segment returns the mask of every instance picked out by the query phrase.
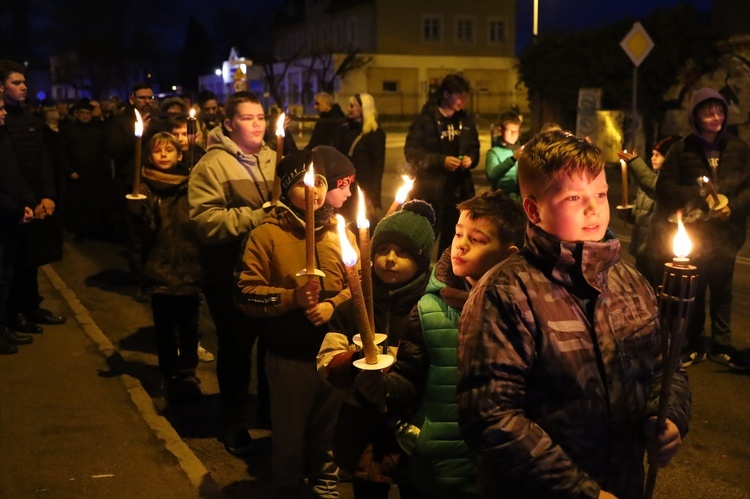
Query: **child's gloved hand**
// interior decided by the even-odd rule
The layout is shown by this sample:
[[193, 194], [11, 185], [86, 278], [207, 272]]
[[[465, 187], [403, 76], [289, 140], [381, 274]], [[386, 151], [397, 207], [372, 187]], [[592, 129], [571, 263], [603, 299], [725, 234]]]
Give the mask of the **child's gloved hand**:
[[294, 294], [295, 303], [301, 308], [308, 308], [313, 306], [318, 303], [320, 292], [320, 283], [316, 280], [310, 280], [305, 284], [295, 289]]
[[354, 384], [354, 388], [368, 401], [380, 408], [385, 408], [385, 374], [379, 370], [370, 371], [366, 370], [359, 373], [355, 379]]

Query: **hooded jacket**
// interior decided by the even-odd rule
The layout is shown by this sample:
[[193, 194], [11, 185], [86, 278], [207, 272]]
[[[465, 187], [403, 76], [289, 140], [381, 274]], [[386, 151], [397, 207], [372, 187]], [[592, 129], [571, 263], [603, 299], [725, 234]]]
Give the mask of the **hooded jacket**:
[[[690, 101], [688, 117], [692, 133], [671, 147], [667, 154], [656, 184], [656, 196], [657, 206], [654, 218], [654, 237], [665, 254], [670, 255], [670, 245], [677, 226], [667, 220], [679, 209], [683, 210], [683, 215], [690, 224], [688, 230], [693, 241], [691, 256], [728, 255], [737, 253], [745, 241], [747, 216], [750, 205], [750, 146], [727, 132], [728, 105], [717, 91], [705, 88], [697, 91]], [[696, 108], [708, 99], [716, 99], [724, 106], [725, 122], [716, 139], [710, 143], [703, 138], [696, 124]], [[704, 176], [711, 180], [717, 192], [727, 196], [731, 213], [728, 221], [711, 216], [706, 197], [707, 193], [702, 194], [697, 179]], [[710, 156], [716, 157], [717, 167], [712, 168], [709, 161]]]
[[[441, 150], [440, 125], [441, 115], [436, 101], [431, 99], [424, 105], [420, 114], [411, 125], [405, 141], [404, 152], [411, 174], [416, 178], [411, 197], [417, 199], [424, 199], [434, 205], [442, 199], [443, 190], [447, 182], [456, 187], [463, 186], [462, 198], [466, 199], [474, 195], [470, 170], [462, 168], [449, 172], [444, 165], [447, 154]], [[453, 115], [459, 122], [459, 155], [469, 155], [472, 160], [472, 169], [478, 165], [480, 144], [475, 123], [465, 110], [460, 110]]]
[[[236, 303], [248, 315], [263, 319], [262, 331], [265, 336], [268, 351], [282, 357], [303, 360], [315, 360], [327, 330], [327, 324], [315, 328], [305, 316], [304, 310], [295, 303], [294, 289], [304, 284], [307, 276], [297, 276], [298, 271], [305, 269], [306, 241], [305, 222], [280, 201], [264, 223], [250, 233], [243, 254], [237, 284], [239, 292]], [[352, 296], [347, 284], [346, 269], [342, 260], [340, 243], [336, 228], [336, 218], [330, 217], [326, 223], [316, 227], [315, 234], [316, 267], [326, 274], [321, 279], [321, 301], [328, 301], [336, 308]], [[351, 231], [347, 231], [349, 242], [357, 252], [356, 239]]]
[[[602, 242], [562, 242], [534, 225], [528, 225], [525, 247], [490, 270], [474, 287], [461, 315], [458, 348], [459, 381], [457, 390], [460, 425], [467, 442], [479, 454], [477, 475], [482, 496], [537, 498], [561, 497], [596, 498], [602, 488], [622, 499], [642, 497], [644, 481], [643, 461], [645, 445], [642, 432], [646, 418], [656, 415], [662, 376], [661, 343], [656, 301], [651, 285], [629, 264], [620, 259], [620, 243], [610, 231]], [[674, 422], [683, 437], [687, 433], [691, 397], [684, 370], [675, 371], [667, 417]]]
[[208, 135], [208, 150], [191, 172], [188, 190], [190, 217], [197, 235], [203, 244], [201, 250], [201, 259], [205, 267], [207, 279], [226, 277], [231, 278], [242, 249], [242, 243], [248, 232], [262, 223], [266, 215], [263, 205], [270, 200], [275, 171], [276, 155], [264, 142], [258, 155], [244, 153], [218, 126]]

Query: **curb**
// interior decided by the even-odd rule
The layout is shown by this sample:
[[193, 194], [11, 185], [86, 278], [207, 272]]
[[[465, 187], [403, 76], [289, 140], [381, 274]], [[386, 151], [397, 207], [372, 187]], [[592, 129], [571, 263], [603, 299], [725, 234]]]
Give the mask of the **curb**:
[[[166, 418], [158, 414], [150, 397], [138, 379], [128, 375], [120, 375], [121, 381], [146, 424], [152, 429], [158, 439], [163, 441], [166, 449], [176, 458], [187, 477], [200, 496], [220, 499], [226, 497], [207, 469], [177, 433]], [[82, 327], [87, 336], [95, 343], [100, 353], [107, 359], [121, 355], [111, 342], [99, 328], [89, 313], [72, 290], [66, 284], [50, 265], [43, 265], [41, 269], [54, 287], [60, 294], [74, 313], [76, 319]]]

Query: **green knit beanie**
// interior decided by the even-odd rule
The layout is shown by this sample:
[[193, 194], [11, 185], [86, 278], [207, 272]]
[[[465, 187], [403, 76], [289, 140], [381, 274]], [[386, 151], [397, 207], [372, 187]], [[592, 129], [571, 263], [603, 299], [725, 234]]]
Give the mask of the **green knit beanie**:
[[434, 232], [435, 214], [430, 204], [420, 200], [413, 200], [404, 204], [401, 210], [381, 220], [376, 227], [373, 235], [371, 247], [373, 255], [382, 244], [396, 244], [409, 253], [422, 271], [429, 268], [431, 253], [435, 238]]

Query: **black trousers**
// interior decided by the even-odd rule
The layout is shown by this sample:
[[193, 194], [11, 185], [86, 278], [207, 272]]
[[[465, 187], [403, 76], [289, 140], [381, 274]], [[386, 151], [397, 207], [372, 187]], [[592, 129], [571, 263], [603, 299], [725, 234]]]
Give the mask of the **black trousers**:
[[233, 300], [233, 290], [235, 285], [231, 277], [221, 280], [215, 279], [205, 284], [203, 290], [207, 305], [216, 329], [218, 340], [217, 363], [216, 367], [225, 429], [236, 429], [247, 428], [248, 422], [250, 396], [249, 392], [250, 382], [252, 348], [258, 334], [257, 328], [254, 320], [235, 307]]
[[159, 368], [164, 377], [168, 380], [176, 376], [194, 375], [198, 362], [197, 348], [199, 337], [199, 316], [200, 304], [199, 293], [185, 295], [152, 294], [151, 303], [156, 339]]

